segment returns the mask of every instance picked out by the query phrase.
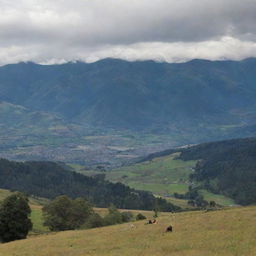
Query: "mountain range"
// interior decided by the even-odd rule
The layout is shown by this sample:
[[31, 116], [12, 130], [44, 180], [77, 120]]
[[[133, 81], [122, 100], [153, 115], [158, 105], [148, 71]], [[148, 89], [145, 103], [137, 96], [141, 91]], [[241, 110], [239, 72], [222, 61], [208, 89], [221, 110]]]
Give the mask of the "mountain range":
[[[153, 134], [168, 135], [169, 141], [173, 141], [173, 146], [229, 138], [252, 136], [256, 134], [256, 59], [252, 58], [241, 61], [218, 61], [196, 60], [185, 63], [174, 64], [149, 61], [130, 62], [116, 59], [106, 59], [93, 63], [87, 63], [77, 62], [58, 65], [41, 65], [29, 62], [7, 65], [0, 67], [0, 110], [1, 115], [0, 126], [5, 128], [1, 131], [5, 133], [13, 129], [13, 134], [25, 134], [29, 136], [33, 134], [56, 135], [60, 134], [72, 138], [82, 135], [90, 130], [99, 130], [104, 133], [108, 131], [112, 134], [119, 132], [125, 134], [130, 131], [140, 134]], [[167, 142], [166, 137], [160, 141], [161, 146]]]

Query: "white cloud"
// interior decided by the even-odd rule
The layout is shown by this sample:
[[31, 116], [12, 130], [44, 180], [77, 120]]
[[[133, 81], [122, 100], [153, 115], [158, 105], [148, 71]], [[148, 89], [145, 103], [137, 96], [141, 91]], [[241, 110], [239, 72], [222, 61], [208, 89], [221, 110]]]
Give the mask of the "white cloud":
[[255, 56], [256, 30], [255, 24], [256, 20], [256, 0], [250, 0], [239, 1], [235, 0], [140, 0], [58, 0], [0, 0], [0, 64], [11, 63], [22, 61], [30, 61], [49, 63], [58, 63], [66, 61], [78, 60], [91, 61], [107, 57], [113, 57], [131, 60], [141, 60], [145, 59], [164, 60], [170, 62], [177, 62], [189, 60], [194, 58], [217, 59], [240, 59]]

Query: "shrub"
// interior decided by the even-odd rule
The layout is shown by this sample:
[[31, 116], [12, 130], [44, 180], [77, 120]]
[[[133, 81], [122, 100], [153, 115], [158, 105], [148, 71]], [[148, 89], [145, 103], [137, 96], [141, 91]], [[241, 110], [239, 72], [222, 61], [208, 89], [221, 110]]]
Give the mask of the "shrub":
[[124, 222], [128, 222], [132, 220], [133, 219], [133, 215], [132, 212], [126, 211], [127, 212], [123, 212], [121, 213], [122, 217], [122, 221]]
[[108, 209], [109, 213], [104, 217], [104, 225], [110, 225], [119, 224], [123, 222], [122, 219], [122, 215], [112, 203]]
[[99, 214], [95, 213], [91, 215], [90, 215], [87, 220], [84, 226], [86, 228], [93, 228], [100, 227], [104, 226], [104, 220]]
[[143, 220], [147, 218], [142, 214], [140, 212], [138, 215], [137, 213], [136, 220]]

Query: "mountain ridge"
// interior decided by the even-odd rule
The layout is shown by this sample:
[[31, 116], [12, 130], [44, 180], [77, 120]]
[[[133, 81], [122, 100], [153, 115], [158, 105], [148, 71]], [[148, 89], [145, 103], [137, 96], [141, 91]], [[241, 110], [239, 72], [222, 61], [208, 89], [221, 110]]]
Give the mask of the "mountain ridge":
[[[240, 118], [233, 112], [233, 107], [248, 108], [255, 98], [248, 94], [256, 94], [256, 89], [250, 83], [249, 79], [250, 73], [246, 79], [236, 74], [242, 69], [244, 73], [248, 63], [255, 62], [255, 59], [248, 59], [241, 62], [213, 62], [202, 60], [194, 60], [186, 63], [172, 64], [149, 61], [131, 62], [114, 59], [107, 59], [90, 64], [80, 62], [45, 66], [32, 63], [22, 63], [10, 66], [0, 67], [0, 99], [36, 110], [48, 111], [58, 113], [67, 118], [81, 122], [88, 122], [94, 125], [108, 125], [114, 127], [140, 127], [160, 125], [173, 121], [180, 122], [186, 118], [199, 118], [208, 119], [209, 113], [215, 122], [220, 119], [215, 116], [227, 113], [229, 123]], [[230, 81], [228, 75], [234, 76]], [[223, 67], [227, 69], [225, 74]], [[5, 75], [3, 69], [7, 69]], [[210, 72], [215, 72], [214, 76]], [[12, 89], [16, 89], [15, 94]]]

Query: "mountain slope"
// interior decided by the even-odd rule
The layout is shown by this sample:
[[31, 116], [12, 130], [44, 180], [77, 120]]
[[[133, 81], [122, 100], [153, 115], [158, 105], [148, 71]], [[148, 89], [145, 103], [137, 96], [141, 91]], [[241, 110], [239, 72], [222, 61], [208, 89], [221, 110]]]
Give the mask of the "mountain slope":
[[225, 61], [221, 62], [215, 62], [196, 60], [181, 64], [156, 63], [152, 61], [138, 62], [129, 62], [111, 59], [107, 59], [92, 64], [78, 63], [70, 63], [61, 65], [43, 66], [31, 63], [22, 63], [14, 65], [8, 65], [0, 68], [0, 99], [36, 110], [48, 111], [58, 113], [69, 119], [75, 120], [80, 122], [108, 126], [118, 128], [141, 128], [165, 126], [164, 128], [191, 125], [241, 125], [245, 122], [254, 123], [253, 117], [255, 117], [256, 77], [256, 59], [250, 59], [240, 62]]
[[56, 115], [50, 113], [39, 111], [32, 111], [20, 105], [16, 105], [6, 102], [1, 101], [0, 104], [0, 115], [2, 120], [1, 125], [6, 127], [10, 127], [14, 129], [19, 129], [23, 131], [26, 129], [32, 133], [31, 129], [32, 130], [37, 130], [38, 133], [49, 130], [49, 129], [57, 127], [65, 124], [64, 120]]

